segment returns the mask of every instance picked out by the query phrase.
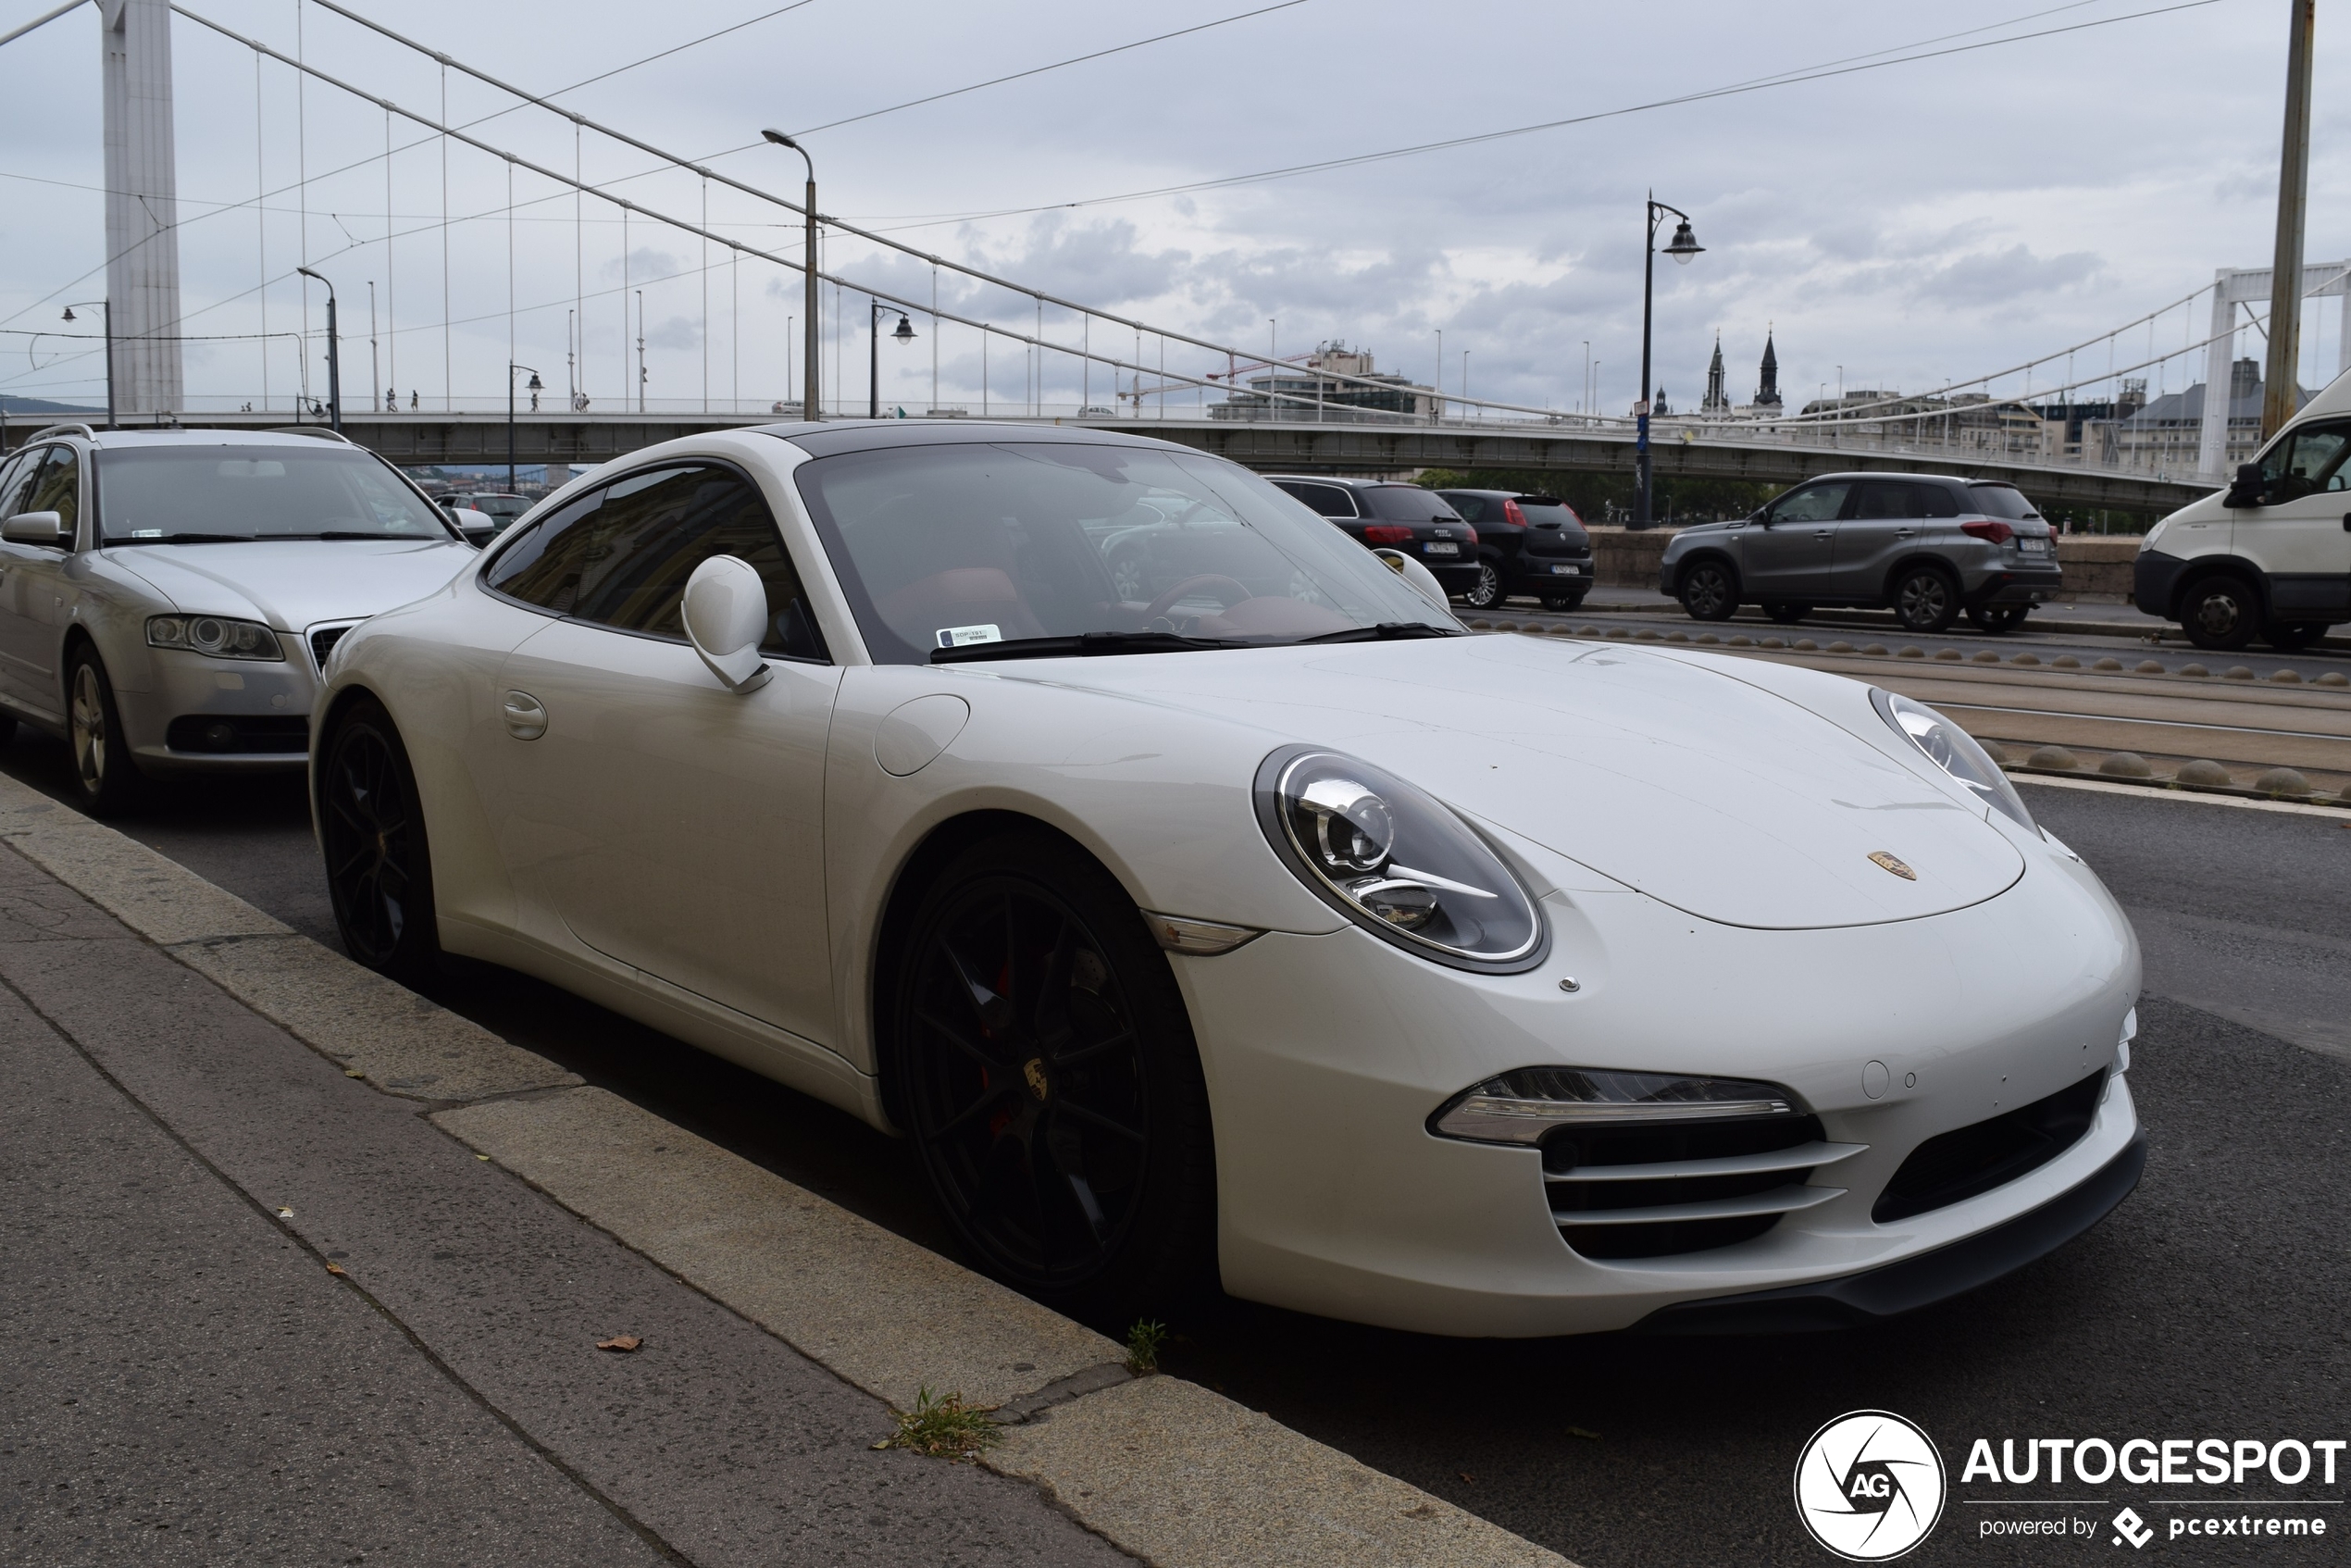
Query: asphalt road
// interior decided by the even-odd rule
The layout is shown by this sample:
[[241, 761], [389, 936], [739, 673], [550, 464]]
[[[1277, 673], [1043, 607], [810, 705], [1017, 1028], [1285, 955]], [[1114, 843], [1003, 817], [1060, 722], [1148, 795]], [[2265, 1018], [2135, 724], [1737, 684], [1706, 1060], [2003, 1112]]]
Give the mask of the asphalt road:
[[[2131, 1078], [2151, 1141], [2146, 1179], [2117, 1213], [2070, 1247], [1972, 1297], [1874, 1330], [1791, 1339], [1455, 1341], [1358, 1327], [1225, 1300], [1179, 1313], [1167, 1366], [1595, 1568], [1687, 1562], [1822, 1563], [1787, 1500], [1793, 1465], [1805, 1438], [1825, 1420], [1856, 1408], [1891, 1409], [1923, 1425], [1954, 1469], [1946, 1519], [1911, 1562], [2020, 1562], [2110, 1548], [2104, 1520], [2125, 1501], [2158, 1524], [2236, 1499], [2351, 1498], [2351, 1463], [2334, 1487], [1993, 1487], [1994, 1498], [2087, 1499], [2103, 1507], [1986, 1507], [1957, 1471], [1974, 1438], [2301, 1437], [2347, 1437], [2351, 1234], [2341, 1197], [2351, 1142], [2351, 837], [2341, 818], [2055, 788], [2028, 788], [2032, 809], [2096, 867], [2133, 915], [2146, 952], [2147, 991]], [[910, 1237], [941, 1244], [899, 1149], [847, 1118], [529, 980], [482, 969], [443, 982], [439, 999], [590, 1077]], [[314, 936], [334, 941], [298, 783], [186, 790], [123, 828]], [[2157, 1546], [2180, 1562], [2340, 1562], [2351, 1506], [2333, 1506], [2332, 1538], [2174, 1539]], [[62, 748], [22, 735], [0, 752], [0, 768], [55, 793], [64, 789]], [[2062, 1513], [2097, 1520], [2094, 1537], [1984, 1537], [1983, 1521]]]

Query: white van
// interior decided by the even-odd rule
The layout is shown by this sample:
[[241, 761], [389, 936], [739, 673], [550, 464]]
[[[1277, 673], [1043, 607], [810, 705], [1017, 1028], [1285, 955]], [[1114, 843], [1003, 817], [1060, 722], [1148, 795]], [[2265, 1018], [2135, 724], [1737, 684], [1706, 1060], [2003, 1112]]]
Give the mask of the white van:
[[2213, 651], [2237, 651], [2258, 636], [2282, 652], [2305, 647], [2338, 623], [2351, 621], [2351, 373], [2345, 373], [2317, 395], [2250, 462], [2239, 467], [2233, 485], [2170, 515], [2147, 533], [2134, 563], [2134, 600], [2141, 611], [2181, 623], [2196, 646]]

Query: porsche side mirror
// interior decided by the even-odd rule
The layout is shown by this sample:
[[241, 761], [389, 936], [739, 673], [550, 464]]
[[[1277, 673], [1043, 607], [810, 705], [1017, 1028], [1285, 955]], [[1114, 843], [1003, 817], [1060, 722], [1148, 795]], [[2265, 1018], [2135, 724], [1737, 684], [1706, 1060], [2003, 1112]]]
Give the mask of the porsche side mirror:
[[1376, 549], [1373, 553], [1427, 601], [1449, 616], [1452, 612], [1444, 588], [1428, 569], [1419, 562], [1392, 549]]
[[768, 621], [765, 586], [753, 567], [739, 557], [721, 555], [703, 561], [689, 578], [683, 595], [682, 618], [687, 636], [703, 661], [729, 690], [740, 694], [754, 691], [769, 679], [772, 672], [757, 652]]
[[2263, 505], [2264, 479], [2261, 466], [2257, 462], [2238, 466], [2233, 482], [2223, 500], [2223, 505], [2234, 510]]
[[0, 540], [9, 543], [52, 547], [60, 547], [66, 542], [64, 527], [60, 514], [53, 510], [16, 514], [0, 524]]

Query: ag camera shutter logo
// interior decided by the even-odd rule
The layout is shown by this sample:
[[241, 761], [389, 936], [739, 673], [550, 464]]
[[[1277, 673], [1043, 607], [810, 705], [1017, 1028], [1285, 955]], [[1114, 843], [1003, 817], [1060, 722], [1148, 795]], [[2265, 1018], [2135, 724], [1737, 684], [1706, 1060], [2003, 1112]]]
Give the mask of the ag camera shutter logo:
[[1902, 1416], [1881, 1411], [1859, 1411], [1837, 1417], [1819, 1429], [1805, 1445], [1795, 1470], [1794, 1493], [1798, 1516], [1810, 1535], [1823, 1549], [1849, 1562], [1876, 1562], [1898, 1558], [1924, 1539], [1939, 1519], [1947, 1496], [1947, 1476], [1938, 1450], [1923, 1431]]

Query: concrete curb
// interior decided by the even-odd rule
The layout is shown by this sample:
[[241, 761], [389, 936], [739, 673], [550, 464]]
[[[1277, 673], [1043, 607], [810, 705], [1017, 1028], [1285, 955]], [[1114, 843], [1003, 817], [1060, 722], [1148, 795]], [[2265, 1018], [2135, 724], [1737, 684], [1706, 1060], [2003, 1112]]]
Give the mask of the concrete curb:
[[304, 937], [163, 855], [0, 776], [0, 840], [235, 999], [385, 1093], [425, 1102], [442, 1130], [849, 1382], [905, 1411], [924, 1386], [1005, 1412], [1002, 1441], [984, 1461], [994, 1471], [1035, 1484], [1085, 1527], [1160, 1568], [1356, 1562], [1384, 1568], [1574, 1568], [1565, 1559], [1197, 1386], [1166, 1376], [1130, 1379], [1112, 1341], [578, 1078]]

